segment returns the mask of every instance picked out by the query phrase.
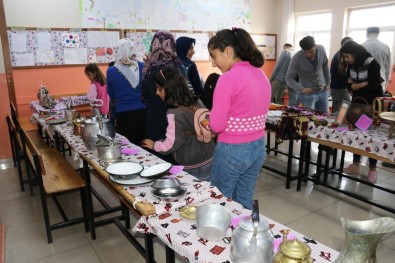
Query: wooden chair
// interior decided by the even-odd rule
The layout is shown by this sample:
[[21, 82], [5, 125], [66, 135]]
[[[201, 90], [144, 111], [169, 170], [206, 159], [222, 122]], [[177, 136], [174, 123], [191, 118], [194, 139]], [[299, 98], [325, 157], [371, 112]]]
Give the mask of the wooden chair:
[[[28, 133], [21, 129], [20, 133], [23, 146], [23, 150], [26, 157], [26, 161], [32, 164], [31, 166], [33, 171], [37, 178], [39, 188], [47, 236], [48, 243], [53, 243], [52, 231], [64, 227], [84, 222], [86, 233], [89, 230], [87, 217], [88, 205], [86, 201], [86, 185], [84, 181], [81, 177], [60, 153], [56, 149], [47, 147], [40, 150], [38, 148]], [[60, 203], [57, 198], [58, 195], [79, 190], [82, 210], [82, 217], [71, 219], [68, 218]], [[48, 207], [47, 201], [47, 197], [52, 197], [64, 221], [53, 224], [50, 223]]]
[[395, 103], [395, 97], [376, 97], [373, 102], [373, 117], [372, 117], [374, 125], [379, 126], [381, 122], [380, 118], [379, 117], [380, 113], [383, 112], [389, 111], [391, 110], [391, 106]]
[[21, 191], [25, 191], [24, 186], [22, 174], [21, 162], [24, 158], [22, 149], [21, 144], [19, 138], [17, 138], [17, 130], [13, 122], [9, 116], [6, 116], [6, 120], [8, 128], [9, 135], [11, 147], [13, 161], [14, 163], [14, 167], [17, 167], [19, 180], [21, 189]]

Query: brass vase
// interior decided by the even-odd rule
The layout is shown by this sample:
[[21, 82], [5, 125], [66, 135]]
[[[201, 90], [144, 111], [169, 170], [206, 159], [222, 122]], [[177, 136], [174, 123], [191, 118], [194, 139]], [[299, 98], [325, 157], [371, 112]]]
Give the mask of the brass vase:
[[395, 231], [395, 219], [390, 217], [383, 217], [375, 219], [363, 221], [353, 221], [345, 218], [341, 218], [341, 222], [346, 234], [346, 242], [344, 247], [338, 258], [333, 263], [376, 263], [376, 249], [379, 242], [384, 235]]

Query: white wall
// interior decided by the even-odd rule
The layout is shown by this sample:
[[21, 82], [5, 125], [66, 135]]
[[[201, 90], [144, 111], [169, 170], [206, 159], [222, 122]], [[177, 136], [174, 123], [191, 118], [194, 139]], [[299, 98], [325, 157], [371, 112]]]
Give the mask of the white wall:
[[[395, 1], [375, 0], [313, 0], [295, 0], [295, 13], [301, 13], [321, 11], [332, 11], [332, 27], [330, 48], [329, 55], [330, 59], [340, 47], [341, 40], [345, 35], [343, 25], [345, 22], [345, 17], [348, 8], [352, 8], [373, 5], [391, 3], [395, 3]], [[374, 21], [372, 21], [372, 26], [374, 25]], [[392, 19], [390, 18], [382, 18], [385, 19]]]

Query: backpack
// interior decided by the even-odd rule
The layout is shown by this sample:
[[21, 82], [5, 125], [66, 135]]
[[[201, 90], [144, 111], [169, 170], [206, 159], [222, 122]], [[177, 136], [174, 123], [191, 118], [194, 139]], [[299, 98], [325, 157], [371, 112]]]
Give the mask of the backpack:
[[207, 143], [211, 142], [211, 141], [215, 136], [215, 134], [211, 131], [209, 123], [210, 122], [209, 118], [210, 112], [207, 108], [196, 108], [196, 105], [192, 108], [183, 106], [184, 107], [193, 112], [194, 112], [194, 125], [195, 131], [191, 132], [192, 131], [188, 131], [184, 132], [187, 134], [191, 134], [196, 135], [197, 139], [202, 142]]

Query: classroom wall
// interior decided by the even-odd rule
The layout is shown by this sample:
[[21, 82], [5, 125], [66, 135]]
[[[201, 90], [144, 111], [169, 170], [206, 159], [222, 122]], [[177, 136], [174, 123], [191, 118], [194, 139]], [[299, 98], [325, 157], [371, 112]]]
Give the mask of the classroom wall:
[[[320, 1], [314, 0], [295, 0], [295, 8], [294, 6], [295, 13], [302, 13], [322, 11], [332, 11], [332, 25], [330, 49], [329, 54], [330, 60], [336, 52], [340, 47], [340, 43], [342, 38], [346, 35], [343, 29], [343, 25], [345, 21], [345, 16], [347, 12], [347, 8], [363, 7], [364, 6], [382, 4], [395, 3], [395, 1], [365, 0], [352, 0], [330, 1], [326, 1], [322, 0]], [[395, 73], [391, 71], [391, 79], [388, 85], [387, 89], [394, 93], [395, 93]], [[372, 26], [374, 26], [374, 21], [372, 21]], [[391, 70], [395, 66], [392, 64]], [[391, 19], [389, 18], [382, 18], [385, 19]], [[394, 54], [391, 55], [394, 57]]]
[[[89, 85], [89, 81], [83, 73], [84, 65], [79, 66], [71, 66], [44, 68], [22, 69], [13, 69], [13, 75], [18, 111], [21, 117], [30, 115], [29, 102], [37, 99], [36, 95], [41, 82], [45, 84], [52, 95], [87, 92]], [[15, 26], [32, 27], [63, 28], [76, 28], [80, 27], [80, 19], [79, 0], [36, 0], [32, 1], [20, 0], [3, 0], [7, 25], [9, 27]], [[275, 34], [279, 32], [281, 27], [282, 0], [252, 0], [251, 28], [251, 32], [256, 33], [268, 33]], [[0, 52], [0, 91], [2, 91], [0, 98], [0, 123], [5, 125], [0, 125], [0, 145], [6, 145], [2, 142], [9, 139], [1, 135], [7, 132], [5, 124], [5, 116], [9, 111], [9, 103], [8, 96], [3, 96], [3, 94], [8, 94], [4, 71], [4, 59], [3, 52]], [[212, 72], [220, 73], [217, 68], [212, 67], [211, 62], [198, 62], [197, 66], [204, 80]], [[273, 61], [267, 61], [262, 68], [269, 77], [276, 62]], [[9, 145], [0, 148], [0, 159], [10, 157]], [[104, 73], [108, 66], [101, 66]]]

